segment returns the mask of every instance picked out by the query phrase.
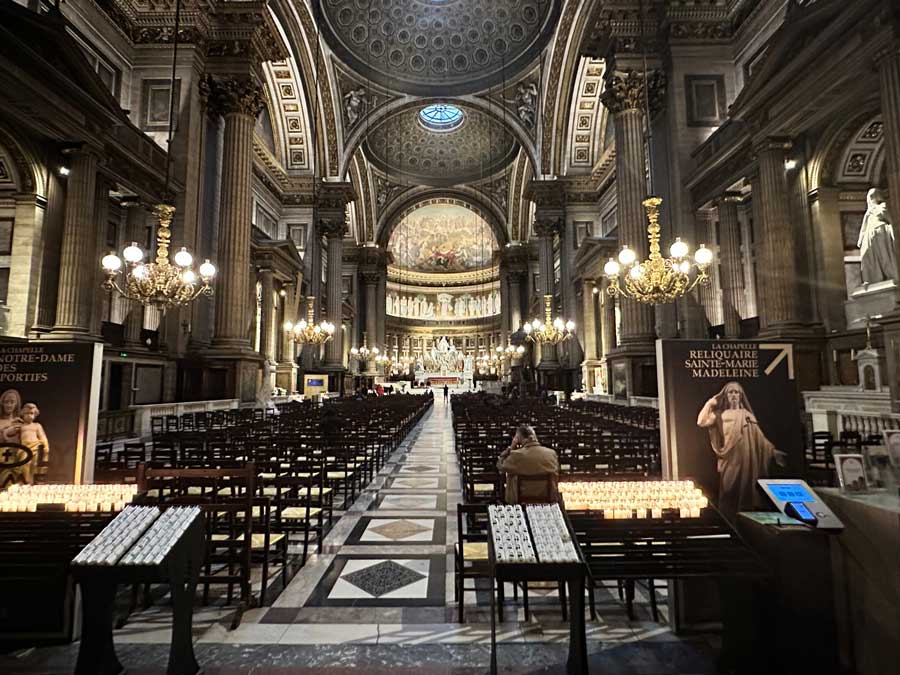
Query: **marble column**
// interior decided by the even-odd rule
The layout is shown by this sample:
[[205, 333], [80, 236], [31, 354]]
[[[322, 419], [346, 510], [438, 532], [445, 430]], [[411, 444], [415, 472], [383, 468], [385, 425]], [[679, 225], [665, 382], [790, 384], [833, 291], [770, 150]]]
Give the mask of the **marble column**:
[[597, 296], [594, 292], [596, 282], [592, 279], [587, 279], [582, 282], [583, 319], [581, 328], [582, 340], [585, 361], [594, 360], [598, 358], [597, 349], [597, 333], [596, 326], [597, 322], [596, 301]]
[[740, 194], [726, 194], [719, 200], [718, 207], [720, 240], [719, 253], [720, 285], [721, 284], [725, 332], [726, 338], [740, 338], [740, 317], [739, 310], [744, 289], [744, 279], [740, 243], [740, 223], [738, 217], [737, 205], [740, 200]]
[[[542, 296], [555, 296], [554, 241], [556, 234], [560, 232], [563, 223], [562, 219], [549, 218], [545, 219], [536, 219], [534, 223], [534, 231], [538, 238], [539, 268], [539, 278]], [[540, 343], [541, 361], [539, 367], [543, 370], [552, 370], [559, 367], [558, 350], [556, 345]], [[541, 320], [544, 320], [544, 297], [542, 297], [539, 310]], [[551, 302], [555, 304], [555, 298]]]
[[[644, 135], [645, 84], [642, 74], [636, 71], [613, 74], [602, 97], [603, 103], [613, 116], [616, 150], [616, 182], [618, 237], [620, 245], [628, 245], [636, 252], [638, 260], [646, 259], [649, 253], [647, 234], [647, 217], [643, 202], [648, 197], [647, 174]], [[622, 320], [621, 333], [622, 346], [633, 345], [650, 348], [656, 336], [654, 307], [625, 298], [620, 298]], [[647, 85], [652, 101], [655, 102], [663, 85], [661, 75], [654, 70]]]
[[[136, 202], [126, 204], [126, 223], [127, 229], [126, 246], [134, 242], [143, 248], [145, 245], [147, 212], [143, 205]], [[128, 312], [124, 324], [124, 330], [125, 346], [131, 349], [140, 349], [145, 346], [141, 339], [142, 330], [144, 326], [144, 305], [135, 301], [130, 301]]]
[[760, 324], [760, 330], [764, 330], [767, 325], [765, 290], [766, 292], [765, 270], [763, 265], [764, 259], [764, 222], [762, 206], [762, 190], [758, 171], [749, 177], [751, 189], [751, 209], [754, 249], [750, 254], [755, 257], [756, 263], [755, 292], [756, 292], [755, 303]]
[[93, 340], [99, 337], [92, 332], [92, 317], [94, 301], [99, 291], [94, 285], [99, 263], [97, 243], [99, 222], [95, 219], [98, 157], [92, 150], [77, 150], [69, 155], [69, 174], [67, 184], [64, 224], [61, 248], [57, 305], [55, 324], [51, 334], [52, 338]]
[[[894, 278], [900, 279], [900, 236], [897, 236], [897, 225], [900, 221], [900, 28], [895, 21], [893, 29], [895, 37], [886, 48], [879, 53], [876, 60], [880, 84], [881, 110], [884, 126], [887, 182], [889, 193], [888, 204], [895, 229], [895, 257], [898, 267]], [[883, 327], [883, 337], [886, 348], [888, 379], [890, 386], [892, 411], [900, 414], [900, 311], [895, 311], [879, 321]], [[898, 301], [900, 303], [900, 284], [897, 285]]]
[[[890, 198], [888, 205], [891, 213], [891, 220], [895, 225], [900, 222], [900, 37], [878, 54], [876, 61], [880, 81], [881, 111], [884, 127], [887, 182]], [[894, 237], [897, 266], [896, 278], [900, 280], [900, 236]], [[900, 32], [900, 28], [895, 27], [895, 32]]]
[[338, 218], [336, 219], [320, 219], [318, 223], [319, 230], [327, 238], [327, 299], [326, 314], [327, 320], [334, 324], [335, 330], [333, 337], [326, 344], [326, 351], [325, 368], [330, 371], [344, 371], [343, 360], [342, 297], [342, 273], [343, 239], [347, 231], [346, 219]]
[[761, 271], [765, 286], [767, 327], [767, 333], [776, 334], [786, 328], [796, 327], [798, 323], [798, 311], [795, 246], [790, 217], [785, 174], [785, 153], [791, 146], [790, 142], [782, 139], [767, 139], [757, 146], [760, 178], [760, 193], [763, 221], [763, 255]]
[[[387, 352], [389, 351], [386, 344], [378, 342], [378, 315], [377, 308], [378, 286], [380, 278], [379, 274], [365, 273], [362, 276], [365, 287], [366, 308], [365, 306], [366, 331], [369, 341], [370, 339], [369, 347], [377, 347]], [[372, 375], [376, 374], [376, 365], [373, 359], [369, 359], [366, 363], [366, 373]]]
[[[616, 313], [615, 311], [617, 299], [605, 292], [605, 289], [602, 294], [601, 321], [601, 356], [604, 357], [617, 348]], [[607, 283], [608, 282], [604, 282], [604, 287]]]
[[227, 78], [219, 79], [206, 75], [201, 82], [201, 91], [206, 97], [209, 111], [224, 116], [224, 133], [218, 235], [215, 324], [214, 349], [246, 350], [250, 348], [247, 332], [247, 298], [250, 291], [250, 252], [252, 209], [252, 169], [254, 124], [264, 104], [261, 86], [251, 79]]
[[509, 292], [509, 296], [508, 300], [509, 306], [509, 311], [510, 332], [514, 333], [520, 329], [523, 323], [521, 308], [521, 304], [523, 273], [520, 271], [510, 271], [508, 280]]
[[274, 297], [274, 283], [273, 270], [264, 267], [259, 274], [261, 287], [260, 352], [269, 363], [275, 364], [274, 322], [275, 316], [273, 301]]

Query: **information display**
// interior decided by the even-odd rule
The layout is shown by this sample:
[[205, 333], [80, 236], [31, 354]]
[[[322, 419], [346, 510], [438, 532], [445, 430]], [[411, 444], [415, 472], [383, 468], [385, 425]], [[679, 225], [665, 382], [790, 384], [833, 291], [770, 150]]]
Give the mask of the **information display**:
[[799, 483], [770, 483], [770, 489], [773, 495], [777, 499], [784, 502], [813, 502], [815, 499], [804, 486]]
[[842, 523], [808, 485], [805, 481], [798, 479], [759, 479], [758, 484], [781, 513], [792, 519], [801, 521], [816, 529], [831, 531], [841, 531], [844, 527]]

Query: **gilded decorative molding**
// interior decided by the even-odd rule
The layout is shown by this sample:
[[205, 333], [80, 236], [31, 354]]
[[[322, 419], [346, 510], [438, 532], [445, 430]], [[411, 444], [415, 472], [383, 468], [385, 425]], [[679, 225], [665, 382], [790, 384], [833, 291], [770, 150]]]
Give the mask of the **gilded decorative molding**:
[[256, 118], [264, 106], [264, 99], [262, 87], [250, 78], [237, 78], [233, 77], [217, 78], [207, 73], [202, 76], [198, 84], [202, 104], [210, 115], [244, 114]]
[[608, 78], [605, 91], [601, 95], [601, 102], [609, 109], [612, 114], [618, 114], [630, 110], [645, 110], [645, 92], [649, 101], [650, 115], [653, 116], [663, 109], [665, 102], [665, 97], [667, 82], [665, 74], [657, 69], [648, 72], [648, 80], [645, 85], [644, 73], [634, 69], [628, 69], [624, 71], [618, 71]]

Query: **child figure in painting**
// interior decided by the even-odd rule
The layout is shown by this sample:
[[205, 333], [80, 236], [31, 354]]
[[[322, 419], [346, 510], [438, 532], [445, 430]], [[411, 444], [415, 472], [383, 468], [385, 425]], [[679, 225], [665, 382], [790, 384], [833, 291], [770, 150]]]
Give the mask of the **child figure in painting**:
[[34, 458], [32, 462], [34, 475], [46, 473], [49, 456], [49, 443], [42, 425], [35, 420], [40, 414], [37, 404], [27, 403], [21, 407], [20, 415], [22, 420], [20, 434], [21, 444], [34, 451]]

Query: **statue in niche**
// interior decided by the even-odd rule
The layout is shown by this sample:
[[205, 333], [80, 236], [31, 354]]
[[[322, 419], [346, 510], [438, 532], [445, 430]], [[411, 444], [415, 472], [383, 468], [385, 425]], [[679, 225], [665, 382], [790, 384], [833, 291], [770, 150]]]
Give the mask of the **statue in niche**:
[[435, 310], [434, 303], [428, 302], [427, 304], [423, 302], [424, 309], [423, 312], [424, 318], [434, 318], [435, 314]]
[[365, 96], [366, 92], [364, 87], [359, 87], [349, 91], [344, 97], [345, 111], [347, 118], [349, 127], [354, 126], [361, 116], [365, 114], [366, 104], [366, 100]]
[[474, 298], [470, 296], [468, 300], [468, 316], [473, 317], [477, 316], [476, 311], [476, 303]]
[[386, 299], [386, 313], [393, 316], [394, 301], [393, 296], [389, 294]]
[[520, 83], [517, 87], [515, 98], [516, 109], [519, 119], [529, 130], [535, 126], [536, 106], [538, 92], [536, 83], [531, 82], [529, 83]]
[[463, 318], [465, 314], [465, 300], [461, 297], [456, 297], [455, 302], [454, 313], [457, 318]]
[[437, 296], [439, 317], [449, 317], [451, 313], [451, 303], [453, 299], [451, 295], [443, 293]]
[[475, 300], [475, 315], [478, 317], [482, 316], [482, 298], [478, 296]]
[[858, 239], [858, 246], [861, 252], [861, 272], [864, 285], [890, 280], [898, 281], [896, 277], [897, 271], [894, 244], [894, 233], [886, 203], [879, 189], [872, 188], [867, 195], [867, 210], [864, 216]]
[[399, 312], [400, 316], [406, 317], [408, 310], [408, 304], [407, 297], [403, 296], [400, 300], [400, 310]]

